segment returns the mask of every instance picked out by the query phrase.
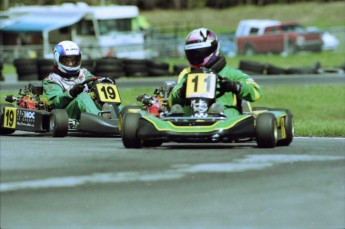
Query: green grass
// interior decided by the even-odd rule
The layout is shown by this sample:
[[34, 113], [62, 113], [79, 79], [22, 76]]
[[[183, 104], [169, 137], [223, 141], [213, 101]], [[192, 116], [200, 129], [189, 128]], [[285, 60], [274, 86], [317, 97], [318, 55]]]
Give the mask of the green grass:
[[263, 86], [264, 95], [262, 99], [251, 105], [254, 106], [263, 106], [287, 108], [291, 110], [294, 115], [295, 125], [295, 134], [298, 136], [322, 136], [345, 137], [345, 107], [344, 103], [345, 99], [344, 85], [318, 85], [316, 86]]
[[263, 7], [256, 7], [252, 5], [247, 5], [235, 7], [231, 7], [223, 9], [196, 8], [185, 10], [164, 10], [160, 9], [147, 11], [141, 11], [141, 14], [145, 16], [153, 27], [169, 24], [191, 25], [197, 27], [207, 27], [218, 33], [225, 33], [234, 32], [239, 22], [244, 19], [271, 19], [285, 21], [297, 21], [303, 25], [308, 26], [316, 26], [322, 28], [328, 28], [334, 26], [344, 26], [345, 17], [344, 10], [344, 1], [339, 1], [335, 2], [326, 3], [314, 2], [302, 2], [291, 4], [273, 4]]
[[[262, 99], [252, 104], [252, 106], [261, 106], [290, 109], [294, 116], [295, 126], [295, 136], [316, 136], [339, 137], [345, 137], [345, 105], [344, 107], [345, 96], [344, 85], [318, 85], [316, 86], [263, 86], [264, 95]], [[136, 101], [136, 96], [143, 94], [153, 95], [154, 88], [136, 88], [134, 89], [123, 89], [120, 91], [123, 104], [124, 105], [140, 104]], [[0, 102], [3, 103], [4, 96], [9, 94], [16, 95], [18, 92], [0, 92], [1, 97]]]

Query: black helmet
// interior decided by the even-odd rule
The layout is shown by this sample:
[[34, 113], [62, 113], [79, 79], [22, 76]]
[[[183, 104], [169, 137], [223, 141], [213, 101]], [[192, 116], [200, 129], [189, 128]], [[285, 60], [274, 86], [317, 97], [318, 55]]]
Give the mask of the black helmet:
[[185, 52], [187, 59], [192, 67], [196, 67], [197, 68], [202, 67], [215, 61], [220, 54], [218, 42], [216, 34], [212, 31], [206, 28], [200, 28], [194, 30], [188, 34], [185, 44]]

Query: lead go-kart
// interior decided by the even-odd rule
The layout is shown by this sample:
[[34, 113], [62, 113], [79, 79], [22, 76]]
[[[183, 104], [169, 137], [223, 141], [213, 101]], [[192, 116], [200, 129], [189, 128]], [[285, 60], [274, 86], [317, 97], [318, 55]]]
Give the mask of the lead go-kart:
[[293, 119], [293, 115], [288, 109], [260, 107], [251, 107], [250, 103], [246, 101], [238, 101], [240, 114], [232, 117], [226, 117], [221, 109], [211, 109], [216, 97], [220, 96], [217, 86], [217, 82], [222, 77], [206, 69], [199, 72], [193, 72], [188, 74], [186, 82], [186, 100], [191, 107], [192, 114], [187, 114], [183, 111], [174, 110], [168, 106], [168, 96], [176, 82], [174, 81], [165, 81], [161, 88], [156, 89], [153, 96], [143, 95], [138, 96], [137, 99], [143, 105], [123, 107], [123, 110], [126, 111], [121, 122], [121, 132], [123, 144], [126, 148], [157, 147], [162, 145], [165, 142], [208, 143], [221, 142], [231, 143], [256, 141], [258, 147], [263, 148], [272, 148], [276, 146], [288, 146], [292, 142], [294, 134]]
[[[23, 89], [19, 89], [19, 97], [8, 95], [4, 100], [11, 103], [0, 105], [0, 135], [8, 135], [13, 133], [17, 130], [42, 133], [50, 132], [52, 137], [65, 137], [70, 132], [90, 133], [100, 135], [119, 135], [118, 117], [120, 116], [119, 107], [121, 103], [121, 99], [115, 82], [107, 77], [93, 77], [84, 81], [82, 84], [90, 84], [92, 85], [88, 91], [88, 93], [96, 104], [100, 107], [105, 103], [109, 103], [109, 110], [101, 111], [98, 115], [82, 112], [79, 120], [69, 118], [65, 109], [52, 109], [47, 99], [42, 96], [43, 92], [43, 85], [35, 85], [30, 83]], [[102, 115], [107, 112], [109, 115]]]

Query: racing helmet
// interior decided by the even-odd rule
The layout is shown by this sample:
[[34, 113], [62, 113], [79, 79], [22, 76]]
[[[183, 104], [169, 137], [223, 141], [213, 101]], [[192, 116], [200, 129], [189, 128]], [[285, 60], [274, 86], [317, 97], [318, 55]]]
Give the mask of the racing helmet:
[[194, 30], [189, 33], [186, 39], [185, 46], [185, 52], [187, 59], [192, 67], [198, 68], [203, 67], [212, 63], [216, 60], [220, 53], [219, 50], [219, 46], [216, 34], [212, 31], [206, 28], [200, 28]]
[[81, 52], [79, 46], [75, 43], [71, 41], [62, 41], [55, 46], [54, 51], [54, 62], [57, 68], [63, 73], [67, 75], [75, 75], [79, 73], [81, 65]]

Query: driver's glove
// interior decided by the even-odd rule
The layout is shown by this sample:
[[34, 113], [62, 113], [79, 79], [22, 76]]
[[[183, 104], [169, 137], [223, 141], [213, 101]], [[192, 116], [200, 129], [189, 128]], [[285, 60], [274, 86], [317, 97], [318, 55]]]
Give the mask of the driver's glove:
[[225, 78], [222, 78], [220, 82], [221, 90], [222, 90], [226, 92], [232, 92], [236, 94], [239, 94], [241, 90], [241, 86], [242, 87], [240, 82], [233, 81], [229, 79]]
[[69, 90], [69, 94], [74, 98], [80, 94], [82, 91], [83, 93], [83, 91], [85, 87], [83, 84], [77, 84], [73, 86], [74, 87]]

